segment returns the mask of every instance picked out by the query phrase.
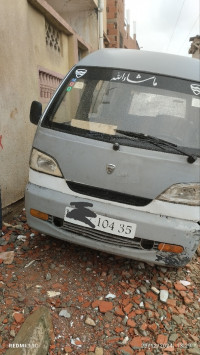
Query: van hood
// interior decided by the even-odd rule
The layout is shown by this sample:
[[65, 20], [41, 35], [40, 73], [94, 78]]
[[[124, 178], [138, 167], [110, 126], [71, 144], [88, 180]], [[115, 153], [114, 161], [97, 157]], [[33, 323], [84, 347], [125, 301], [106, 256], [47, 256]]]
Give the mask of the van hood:
[[195, 183], [199, 181], [199, 158], [192, 164], [188, 164], [186, 156], [121, 145], [119, 150], [114, 150], [112, 143], [102, 141], [74, 135], [40, 127], [38, 127], [33, 146], [37, 149], [54, 158], [58, 164], [66, 182], [70, 188], [75, 189], [79, 186], [84, 189], [80, 190], [84, 194], [90, 193], [90, 188], [96, 188], [99, 193], [105, 194], [110, 191], [122, 194], [123, 203], [132, 196], [139, 198], [143, 204], [154, 199], [171, 186], [178, 183]]

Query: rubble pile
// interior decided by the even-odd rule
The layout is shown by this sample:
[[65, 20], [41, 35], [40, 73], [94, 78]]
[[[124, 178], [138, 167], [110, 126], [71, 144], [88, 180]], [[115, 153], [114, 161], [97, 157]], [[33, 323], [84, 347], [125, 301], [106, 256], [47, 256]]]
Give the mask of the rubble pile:
[[28, 316], [42, 306], [49, 308], [53, 324], [54, 339], [50, 342], [49, 355], [73, 354], [88, 355], [126, 355], [137, 354], [141, 355], [162, 354], [200, 354], [200, 277], [200, 255], [196, 254], [195, 258], [186, 267], [177, 269], [149, 265], [81, 247], [46, 236], [29, 228], [26, 218], [25, 209], [9, 223], [3, 223], [3, 234], [0, 240], [0, 354], [5, 354]]

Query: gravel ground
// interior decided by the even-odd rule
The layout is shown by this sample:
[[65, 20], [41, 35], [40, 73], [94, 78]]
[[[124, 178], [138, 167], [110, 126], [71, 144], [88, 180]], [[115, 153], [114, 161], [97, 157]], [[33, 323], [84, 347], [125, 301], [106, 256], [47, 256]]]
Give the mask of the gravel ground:
[[92, 355], [109, 355], [113, 354], [122, 355], [137, 354], [141, 355], [162, 354], [200, 354], [200, 253], [186, 267], [177, 269], [154, 266], [77, 246], [43, 235], [29, 228], [26, 222], [25, 210], [8, 222], [4, 222], [3, 235], [0, 239], [0, 354], [4, 354], [26, 318], [40, 305], [44, 305], [50, 309], [54, 328], [55, 341], [50, 346], [49, 355], [69, 354]]

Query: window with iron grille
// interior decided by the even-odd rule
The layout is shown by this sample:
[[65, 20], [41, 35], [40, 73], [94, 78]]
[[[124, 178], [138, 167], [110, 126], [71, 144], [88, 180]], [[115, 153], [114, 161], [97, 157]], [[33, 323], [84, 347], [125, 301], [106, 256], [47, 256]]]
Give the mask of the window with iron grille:
[[60, 54], [61, 52], [61, 46], [60, 33], [56, 28], [46, 21], [45, 23], [46, 39], [46, 45], [52, 49]]

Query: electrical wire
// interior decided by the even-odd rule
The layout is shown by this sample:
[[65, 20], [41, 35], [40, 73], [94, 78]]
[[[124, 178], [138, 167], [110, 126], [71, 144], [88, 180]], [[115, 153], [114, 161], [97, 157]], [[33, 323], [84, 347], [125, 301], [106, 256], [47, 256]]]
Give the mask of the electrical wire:
[[178, 23], [184, 6], [186, 0], [183, 0], [183, 2], [178, 16], [176, 22], [171, 36], [169, 40], [169, 41], [166, 51], [166, 53], [170, 45], [176, 29]]

